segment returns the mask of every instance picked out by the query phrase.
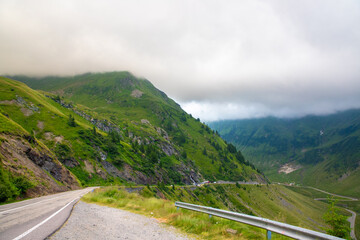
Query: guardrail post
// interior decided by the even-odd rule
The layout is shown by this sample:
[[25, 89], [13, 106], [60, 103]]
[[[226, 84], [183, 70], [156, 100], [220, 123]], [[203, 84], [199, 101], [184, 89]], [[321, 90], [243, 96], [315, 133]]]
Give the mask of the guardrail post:
[[177, 207], [177, 212], [179, 209], [179, 207]]
[[209, 218], [213, 217], [211, 216], [213, 215], [209, 214]]
[[270, 230], [267, 230], [267, 240], [271, 240], [271, 234], [272, 234]]

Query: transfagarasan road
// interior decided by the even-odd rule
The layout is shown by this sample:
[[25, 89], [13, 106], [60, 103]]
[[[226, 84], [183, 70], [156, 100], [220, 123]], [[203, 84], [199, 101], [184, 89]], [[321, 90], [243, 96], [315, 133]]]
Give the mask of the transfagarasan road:
[[81, 196], [94, 189], [93, 187], [84, 189], [66, 192], [45, 196], [24, 201], [0, 206], [0, 240], [15, 239], [30, 239], [34, 240], [39, 239], [44, 239], [61, 227], [68, 217], [74, 204], [79, 200]]

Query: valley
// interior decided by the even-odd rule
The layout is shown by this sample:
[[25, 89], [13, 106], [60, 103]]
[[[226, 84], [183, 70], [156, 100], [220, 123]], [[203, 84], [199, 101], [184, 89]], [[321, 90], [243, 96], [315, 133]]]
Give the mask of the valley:
[[[276, 181], [284, 175], [288, 176], [308, 168], [313, 170], [301, 160], [281, 161], [283, 174], [271, 174], [274, 168], [265, 168], [251, 157], [246, 156], [249, 149], [261, 155], [249, 144], [244, 148], [229, 140], [224, 132], [215, 127], [219, 133], [181, 109], [179, 105], [145, 79], [135, 77], [130, 72], [109, 72], [84, 74], [71, 77], [53, 77], [33, 78], [22, 76], [0, 77], [0, 146], [1, 170], [0, 185], [2, 202], [8, 202], [91, 186], [123, 186], [145, 198], [165, 199], [167, 201], [183, 201], [263, 217], [322, 232], [328, 227], [323, 218], [328, 205], [303, 192], [295, 191], [290, 187], [271, 184], [270, 180]], [[237, 228], [238, 233], [251, 237], [262, 233], [257, 229], [239, 228], [231, 223], [231, 228]], [[277, 144], [269, 134], [262, 140], [262, 144]], [[312, 150], [306, 144], [297, 152], [304, 153]], [[115, 201], [107, 198], [99, 200], [102, 205]], [[335, 170], [347, 168], [350, 160], [343, 164]], [[357, 133], [355, 128], [348, 138], [353, 139]], [[354, 178], [352, 171], [344, 180]], [[196, 228], [187, 232], [198, 234]], [[356, 205], [350, 204], [349, 209], [356, 209]], [[351, 189], [350, 193], [358, 191], [356, 187]], [[322, 185], [313, 185], [326, 190]], [[345, 196], [350, 191], [342, 191]], [[224, 232], [222, 227], [217, 234]], [[252, 143], [254, 137], [246, 143]], [[297, 178], [285, 178], [289, 181]], [[344, 210], [341, 214], [350, 214]], [[219, 135], [224, 135], [226, 142]], [[330, 146], [324, 141], [323, 146]], [[270, 161], [267, 166], [275, 163]]]
[[251, 163], [263, 171], [270, 180], [277, 182], [284, 182], [316, 187], [331, 192], [359, 198], [360, 194], [360, 164], [360, 110], [354, 109], [325, 116], [309, 116], [291, 119], [267, 118], [213, 122], [208, 124], [213, 128], [218, 131], [225, 140], [235, 145]]

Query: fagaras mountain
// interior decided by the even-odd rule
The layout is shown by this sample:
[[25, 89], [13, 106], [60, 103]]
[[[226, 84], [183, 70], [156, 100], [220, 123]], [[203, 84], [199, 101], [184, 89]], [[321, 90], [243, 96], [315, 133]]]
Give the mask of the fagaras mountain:
[[22, 76], [0, 77], [0, 120], [1, 200], [11, 199], [21, 194], [34, 195], [91, 185], [104, 185], [123, 182], [132, 182], [142, 184], [156, 184], [162, 182], [166, 184], [190, 184], [207, 180], [250, 180], [265, 183], [265, 178], [254, 166], [244, 159], [242, 155], [232, 144], [228, 144], [217, 134], [207, 126], [183, 111], [179, 105], [145, 79], [140, 79], [127, 72], [111, 72], [107, 73], [86, 74], [70, 77], [51, 77], [35, 78]]
[[263, 171], [272, 181], [290, 182], [317, 187], [329, 191], [356, 197], [360, 197], [360, 109], [354, 109], [325, 116], [310, 116], [294, 119], [265, 118], [257, 119], [235, 120], [209, 123], [211, 127], [218, 130], [222, 137], [237, 146], [243, 153], [246, 158]]

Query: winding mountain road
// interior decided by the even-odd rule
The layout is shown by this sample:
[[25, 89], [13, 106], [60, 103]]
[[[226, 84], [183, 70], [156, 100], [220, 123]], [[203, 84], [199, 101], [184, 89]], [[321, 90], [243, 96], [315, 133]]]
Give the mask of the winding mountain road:
[[[356, 237], [355, 230], [356, 212], [353, 211], [346, 208], [342, 208], [344, 209], [352, 214], [347, 220], [350, 224], [351, 231], [350, 234], [351, 238], [355, 240], [357, 239]], [[320, 192], [328, 194], [334, 196], [344, 198], [345, 200], [342, 199], [341, 201], [358, 201], [359, 199], [352, 197], [345, 196], [331, 193], [327, 192], [323, 190], [308, 186], [306, 187], [309, 188], [310, 188]], [[316, 198], [313, 200], [328, 200], [325, 198]]]
[[0, 206], [0, 239], [4, 240], [13, 239], [30, 239], [34, 240], [39, 239], [44, 239], [61, 227], [68, 218], [71, 212], [73, 205], [85, 194], [93, 190], [93, 187], [79, 190], [65, 192], [41, 197], [28, 200]]
[[332, 193], [330, 193], [320, 189], [308, 186], [306, 186], [306, 187], [320, 192], [334, 196], [347, 199], [353, 201], [358, 201], [359, 199], [352, 197], [340, 195]]

